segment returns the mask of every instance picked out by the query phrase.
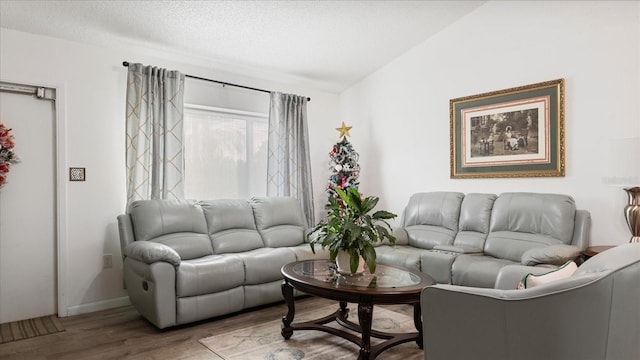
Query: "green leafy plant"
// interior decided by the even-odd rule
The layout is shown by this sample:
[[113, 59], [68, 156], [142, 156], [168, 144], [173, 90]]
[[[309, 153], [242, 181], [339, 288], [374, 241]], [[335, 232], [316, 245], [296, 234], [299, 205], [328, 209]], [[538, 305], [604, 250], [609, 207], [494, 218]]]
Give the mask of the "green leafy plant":
[[352, 273], [356, 272], [359, 262], [359, 256], [363, 258], [371, 273], [375, 273], [376, 265], [376, 253], [373, 245], [378, 241], [388, 240], [394, 246], [396, 239], [392, 234], [392, 228], [386, 220], [395, 218], [397, 215], [384, 210], [380, 210], [370, 214], [379, 201], [379, 197], [371, 196], [364, 198], [355, 187], [351, 187], [344, 191], [338, 188], [335, 189], [341, 201], [333, 197], [329, 197], [329, 201], [325, 208], [328, 212], [327, 218], [315, 225], [307, 236], [312, 250], [315, 254], [315, 245], [319, 245], [324, 249], [329, 249], [330, 260], [335, 261], [339, 251], [347, 251], [350, 256], [350, 269]]

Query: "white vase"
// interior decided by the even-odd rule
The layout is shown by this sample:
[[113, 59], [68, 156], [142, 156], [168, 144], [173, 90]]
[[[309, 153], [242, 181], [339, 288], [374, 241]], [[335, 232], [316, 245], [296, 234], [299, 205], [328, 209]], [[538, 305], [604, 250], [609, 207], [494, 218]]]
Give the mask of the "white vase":
[[336, 257], [336, 261], [337, 267], [338, 272], [348, 275], [354, 275], [362, 273], [365, 271], [366, 264], [364, 260], [360, 255], [359, 259], [359, 263], [355, 273], [352, 273], [350, 267], [350, 254], [346, 251], [339, 251]]

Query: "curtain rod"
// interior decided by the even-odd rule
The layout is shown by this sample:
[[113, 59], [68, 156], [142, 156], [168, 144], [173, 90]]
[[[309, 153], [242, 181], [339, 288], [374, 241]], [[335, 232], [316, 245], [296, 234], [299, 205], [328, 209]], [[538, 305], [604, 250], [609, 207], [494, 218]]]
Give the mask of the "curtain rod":
[[[231, 86], [256, 91], [268, 93], [271, 93], [271, 91], [262, 89], [245, 86], [226, 82], [199, 77], [191, 75], [185, 74], [185, 77], [191, 78], [193, 79], [211, 82], [222, 84], [224, 86]], [[129, 62], [125, 61], [121, 64], [125, 67], [129, 67]], [[307, 101], [311, 101], [311, 98], [307, 97]]]

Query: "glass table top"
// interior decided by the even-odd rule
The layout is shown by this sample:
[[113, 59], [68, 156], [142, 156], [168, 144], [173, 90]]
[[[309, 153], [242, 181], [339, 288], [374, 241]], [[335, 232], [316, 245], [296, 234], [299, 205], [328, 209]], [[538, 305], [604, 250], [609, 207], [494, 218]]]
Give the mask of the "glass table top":
[[333, 285], [337, 287], [349, 287], [380, 288], [399, 288], [418, 285], [422, 282], [421, 277], [407, 270], [379, 264], [377, 264], [375, 273], [371, 274], [367, 268], [364, 273], [353, 275], [347, 275], [339, 273], [334, 262], [327, 261], [306, 261], [295, 264], [292, 268], [293, 273], [300, 277], [311, 279]]

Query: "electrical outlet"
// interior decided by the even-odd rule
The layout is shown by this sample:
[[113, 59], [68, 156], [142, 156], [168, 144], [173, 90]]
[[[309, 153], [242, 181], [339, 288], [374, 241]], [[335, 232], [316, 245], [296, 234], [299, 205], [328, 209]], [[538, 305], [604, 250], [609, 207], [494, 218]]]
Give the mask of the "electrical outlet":
[[113, 266], [113, 261], [112, 254], [104, 254], [103, 257], [103, 268], [112, 268]]

